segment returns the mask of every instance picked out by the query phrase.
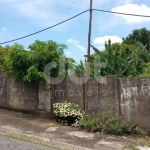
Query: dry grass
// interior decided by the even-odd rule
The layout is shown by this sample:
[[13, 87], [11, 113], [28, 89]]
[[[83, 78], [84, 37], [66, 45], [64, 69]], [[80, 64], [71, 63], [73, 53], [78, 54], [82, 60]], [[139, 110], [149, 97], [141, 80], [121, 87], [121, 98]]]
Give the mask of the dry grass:
[[150, 136], [145, 136], [147, 137], [139, 137], [135, 139], [134, 140], [135, 144], [143, 146], [147, 146], [150, 147]]
[[137, 149], [135, 145], [129, 145], [127, 146], [126, 146], [122, 149], [125, 150], [139, 150], [138, 147]]

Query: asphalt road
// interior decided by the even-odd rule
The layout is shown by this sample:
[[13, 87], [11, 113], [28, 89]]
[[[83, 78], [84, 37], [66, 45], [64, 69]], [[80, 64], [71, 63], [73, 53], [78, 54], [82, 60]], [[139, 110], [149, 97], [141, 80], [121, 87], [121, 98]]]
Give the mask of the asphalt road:
[[54, 148], [53, 148], [45, 146], [44, 146], [37, 144], [32, 143], [19, 140], [7, 137], [0, 135], [0, 150], [59, 150]]

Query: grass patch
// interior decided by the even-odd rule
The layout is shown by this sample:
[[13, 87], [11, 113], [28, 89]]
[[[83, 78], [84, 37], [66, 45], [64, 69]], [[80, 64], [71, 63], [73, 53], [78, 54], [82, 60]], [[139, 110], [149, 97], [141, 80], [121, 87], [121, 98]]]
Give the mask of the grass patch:
[[134, 142], [138, 145], [142, 146], [146, 146], [150, 147], [150, 137], [148, 136], [144, 137], [136, 137], [138, 138], [134, 139]]
[[88, 115], [83, 117], [85, 118], [76, 121], [73, 125], [73, 126], [78, 127], [82, 129], [86, 129], [87, 131], [100, 132], [105, 134], [118, 135], [128, 135], [137, 134], [143, 136], [147, 135], [146, 134], [144, 131], [137, 126], [129, 123], [121, 118], [120, 116], [114, 116], [110, 114], [99, 112]]
[[129, 150], [140, 150], [134, 145], [130, 145], [126, 146], [122, 149], [124, 150], [128, 149]]

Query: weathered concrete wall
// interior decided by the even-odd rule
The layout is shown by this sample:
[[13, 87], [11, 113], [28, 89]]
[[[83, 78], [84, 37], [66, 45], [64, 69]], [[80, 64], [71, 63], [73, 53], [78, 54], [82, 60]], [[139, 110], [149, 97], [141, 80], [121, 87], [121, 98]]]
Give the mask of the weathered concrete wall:
[[123, 118], [135, 124], [137, 124], [144, 128], [150, 129], [150, 77], [146, 77], [148, 78], [136, 78], [120, 79], [119, 82], [120, 101], [121, 114]]
[[7, 88], [6, 87], [7, 79], [5, 75], [0, 73], [0, 105], [6, 105], [7, 103]]
[[[68, 77], [59, 84], [54, 85], [54, 103], [57, 102], [63, 102], [65, 101], [74, 103], [78, 104], [80, 108], [86, 111], [86, 113], [91, 113], [95, 111], [103, 111], [108, 112], [112, 114], [119, 114], [119, 108], [118, 89], [118, 77], [116, 76], [109, 76], [107, 77], [90, 78], [86, 83], [86, 79], [85, 79], [81, 77], [80, 79], [75, 77], [73, 77], [71, 81], [69, 77]], [[77, 83], [79, 84], [74, 84]]]
[[[61, 83], [56, 85], [54, 85], [54, 103], [57, 102], [62, 102], [67, 101], [72, 102], [77, 104], [88, 114], [99, 111], [110, 113], [114, 115], [121, 115], [124, 119], [129, 121], [132, 123], [137, 124], [141, 127], [143, 128], [150, 129], [150, 77], [148, 78], [136, 78], [120, 79], [119, 80], [117, 76], [109, 76], [105, 77], [91, 78], [88, 81], [83, 84], [76, 84], [71, 81], [68, 77]], [[79, 78], [82, 82], [87, 79]], [[74, 78], [74, 80], [79, 80], [78, 78]]]
[[[144, 78], [136, 78], [120, 79], [115, 75], [113, 76], [102, 77], [94, 78], [90, 78], [86, 83], [86, 79], [82, 77], [69, 76], [60, 83], [53, 85], [53, 96], [52, 94], [53, 103], [66, 101], [78, 104], [81, 109], [86, 111], [87, 115], [93, 112], [100, 111], [110, 113], [114, 115], [119, 114], [125, 119], [144, 128], [150, 129], [150, 77]], [[39, 99], [40, 97], [40, 103], [39, 108], [45, 108], [46, 110], [50, 110], [51, 103], [50, 98], [51, 100], [49, 89], [49, 85], [47, 85], [43, 91], [38, 92], [39, 88], [38, 85], [25, 83], [16, 81], [14, 78], [8, 78], [3, 74], [0, 73], [0, 105], [25, 110], [38, 110]]]
[[50, 85], [49, 83], [46, 83], [46, 87], [45, 85], [44, 90], [43, 88], [39, 88], [38, 95], [39, 99], [39, 103], [38, 108], [40, 110], [42, 110], [50, 112], [51, 110], [51, 97], [50, 90], [51, 92]]
[[88, 114], [90, 113], [99, 111], [104, 112], [110, 113], [114, 115], [118, 114], [119, 116], [119, 106], [118, 89], [118, 78], [116, 75], [114, 76], [100, 77], [94, 78], [90, 78], [85, 87], [85, 91], [86, 99], [85, 98], [86, 106], [86, 111]]
[[31, 84], [17, 81], [13, 78], [7, 78], [5, 75], [1, 74], [0, 75], [0, 105], [2, 106], [6, 106], [11, 107], [16, 109], [27, 110], [37, 110], [38, 106], [38, 87], [39, 89], [38, 85], [34, 84]]

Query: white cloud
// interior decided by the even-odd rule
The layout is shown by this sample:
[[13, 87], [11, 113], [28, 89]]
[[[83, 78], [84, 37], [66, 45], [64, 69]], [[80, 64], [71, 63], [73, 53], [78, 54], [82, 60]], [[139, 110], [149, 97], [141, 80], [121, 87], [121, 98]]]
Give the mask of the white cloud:
[[105, 36], [101, 37], [98, 37], [94, 39], [94, 44], [103, 44], [109, 40], [110, 38], [111, 42], [112, 43], [116, 43], [117, 42], [121, 43], [122, 41], [123, 40], [119, 37], [117, 36]]
[[4, 27], [2, 27], [2, 31], [6, 31], [6, 28]]
[[[118, 6], [114, 8], [112, 8], [112, 11], [116, 12], [127, 13], [132, 14], [145, 15], [149, 15], [150, 13], [150, 7], [149, 7], [144, 4], [139, 5], [137, 4], [125, 4], [127, 5], [119, 6]], [[126, 23], [139, 23], [145, 21], [150, 21], [150, 18], [142, 17], [129, 16], [125, 15], [117, 15], [123, 18], [124, 20], [125, 18]]]
[[95, 38], [93, 43], [97, 45], [95, 46], [100, 50], [104, 50], [105, 48], [104, 49], [105, 42], [107, 42], [110, 38], [112, 44], [113, 43], [121, 43], [122, 41], [122, 39], [120, 37], [116, 36], [101, 36], [103, 37], [99, 37]]
[[70, 39], [66, 42], [73, 44], [82, 51], [85, 52], [86, 50], [86, 48], [81, 45], [80, 44], [78, 40], [72, 39]]
[[70, 43], [75, 44], [75, 45], [79, 43], [78, 40], [72, 39], [70, 39], [66, 42]]
[[65, 53], [66, 55], [70, 55], [72, 53], [70, 51], [66, 51]]

